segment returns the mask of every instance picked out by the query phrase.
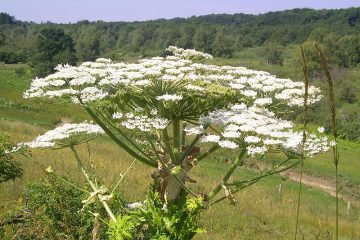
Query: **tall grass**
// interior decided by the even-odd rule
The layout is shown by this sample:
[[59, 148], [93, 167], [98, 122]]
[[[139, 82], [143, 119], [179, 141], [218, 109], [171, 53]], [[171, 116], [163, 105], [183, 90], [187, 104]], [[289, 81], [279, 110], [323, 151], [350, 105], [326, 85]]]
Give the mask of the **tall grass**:
[[302, 46], [301, 47], [301, 53], [303, 65], [304, 83], [304, 95], [303, 110], [304, 114], [303, 125], [303, 129], [302, 150], [300, 174], [299, 187], [298, 197], [297, 212], [296, 219], [295, 236], [295, 240], [297, 239], [297, 237], [299, 222], [300, 209], [301, 201], [302, 185], [303, 169], [305, 157], [305, 153], [304, 149], [306, 140], [306, 133], [308, 121], [308, 86], [309, 84], [308, 77], [307, 62], [304, 50]]
[[[335, 104], [334, 97], [333, 82], [331, 77], [326, 59], [326, 58], [318, 44], [315, 43], [315, 46], [318, 51], [319, 52], [321, 65], [325, 73], [329, 88], [329, 107], [331, 116], [332, 124], [332, 129], [334, 140], [337, 141], [337, 130], [336, 117]], [[339, 156], [337, 144], [333, 147], [333, 156], [335, 168], [336, 186], [336, 240], [338, 240], [339, 236], [339, 228], [338, 224], [339, 218], [339, 199], [338, 195], [339, 189], [338, 170], [339, 160]]]

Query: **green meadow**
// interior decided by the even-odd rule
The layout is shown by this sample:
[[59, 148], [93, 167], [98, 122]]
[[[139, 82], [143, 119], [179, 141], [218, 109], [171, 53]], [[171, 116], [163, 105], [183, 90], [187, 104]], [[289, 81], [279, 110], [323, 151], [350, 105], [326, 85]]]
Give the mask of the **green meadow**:
[[[240, 192], [236, 197], [237, 202], [235, 206], [230, 205], [226, 200], [204, 212], [201, 219], [201, 225], [207, 232], [197, 235], [196, 239], [290, 239], [294, 238], [297, 205], [298, 183], [281, 176], [274, 175]], [[49, 103], [38, 100], [22, 99], [22, 92], [28, 88], [31, 79], [29, 66], [24, 65], [0, 65], [0, 131], [10, 136], [14, 141], [27, 141], [63, 122], [79, 122], [90, 118], [80, 107], [70, 104]], [[339, 239], [360, 240], [360, 143], [343, 140], [339, 142], [340, 160], [339, 168], [340, 174], [340, 194], [347, 200], [341, 200], [339, 207]], [[38, 165], [51, 166], [56, 174], [67, 177], [78, 184], [84, 184], [83, 177], [78, 171], [75, 161], [68, 150], [49, 151], [33, 151], [30, 158], [22, 157], [18, 158], [24, 169], [24, 176], [20, 179], [0, 185], [0, 208], [6, 208], [17, 202], [21, 204], [25, 197], [23, 193], [25, 185], [36, 181], [46, 174]], [[301, 205], [299, 239], [333, 239], [335, 232], [335, 198], [328, 193], [316, 187], [304, 186], [303, 191]], [[132, 159], [108, 139], [101, 137], [90, 143], [91, 151], [91, 158], [94, 162], [96, 171], [104, 182], [115, 184], [119, 178], [121, 173], [131, 165]], [[214, 158], [199, 163], [205, 167], [194, 169], [193, 178], [204, 184], [191, 186], [197, 192], [207, 190], [216, 185], [230, 164], [226, 155], [219, 154]], [[149, 184], [150, 169], [137, 162], [126, 177], [119, 189], [122, 196], [129, 201], [142, 201]], [[334, 183], [334, 169], [331, 152], [305, 160], [304, 172], [319, 182]], [[273, 159], [254, 160], [250, 158], [245, 168], [241, 168], [234, 174], [233, 179], [240, 180], [257, 176], [261, 173], [252, 169], [252, 162], [260, 164], [271, 164]], [[234, 64], [260, 68], [261, 63], [249, 62], [243, 62], [233, 59], [227, 61], [223, 59], [214, 59], [217, 64]], [[85, 159], [89, 159], [86, 147], [80, 145], [79, 149], [80, 155]], [[286, 67], [274, 71], [287, 73]], [[291, 170], [296, 173], [299, 168]]]

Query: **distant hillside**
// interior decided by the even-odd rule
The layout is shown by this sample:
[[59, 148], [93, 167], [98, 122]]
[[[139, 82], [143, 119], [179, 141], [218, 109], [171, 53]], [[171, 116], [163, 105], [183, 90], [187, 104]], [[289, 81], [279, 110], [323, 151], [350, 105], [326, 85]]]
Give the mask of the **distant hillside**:
[[345, 35], [358, 35], [360, 31], [360, 8], [348, 8], [350, 9], [328, 10], [296, 9], [256, 15], [244, 14], [217, 14], [186, 18], [176, 18], [169, 20], [162, 19], [142, 22], [105, 22], [101, 21], [91, 22], [84, 20], [74, 24], [59, 24], [45, 23], [39, 24], [18, 21], [13, 17], [5, 13], [0, 13], [0, 50], [8, 52], [15, 53], [14, 60], [26, 61], [34, 48], [36, 36], [40, 29], [47, 27], [63, 28], [73, 38], [77, 52], [77, 56], [80, 61], [91, 60], [99, 56], [109, 56], [116, 59], [122, 55], [149, 55], [158, 54], [169, 45], [175, 45], [186, 48], [195, 48], [212, 54], [216, 56], [233, 57], [236, 52], [244, 49], [272, 43], [283, 46], [302, 43], [309, 39], [322, 40], [329, 36], [336, 42]]

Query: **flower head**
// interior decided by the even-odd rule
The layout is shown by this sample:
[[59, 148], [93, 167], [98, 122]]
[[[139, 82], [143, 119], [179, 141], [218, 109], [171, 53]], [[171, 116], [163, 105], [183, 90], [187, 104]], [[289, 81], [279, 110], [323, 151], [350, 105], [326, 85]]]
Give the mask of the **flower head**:
[[104, 134], [104, 131], [97, 125], [92, 124], [84, 122], [77, 124], [73, 124], [67, 123], [61, 126], [49, 131], [44, 134], [39, 136], [31, 142], [24, 142], [19, 145], [25, 146], [31, 148], [43, 148], [62, 147], [66, 146], [75, 145], [86, 142], [90, 140], [95, 136]]

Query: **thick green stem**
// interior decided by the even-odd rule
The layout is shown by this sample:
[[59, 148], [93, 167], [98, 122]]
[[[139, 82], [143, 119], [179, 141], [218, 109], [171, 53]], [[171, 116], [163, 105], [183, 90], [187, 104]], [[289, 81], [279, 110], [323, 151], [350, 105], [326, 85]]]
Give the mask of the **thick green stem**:
[[[166, 148], [167, 153], [169, 154], [170, 158], [174, 164], [174, 162], [176, 162], [172, 146], [171, 147], [170, 139], [168, 134], [167, 127], [162, 130], [162, 136], [161, 140], [162, 140]], [[165, 110], [163, 104], [164, 103], [160, 103], [159, 108], [159, 113], [160, 117], [164, 118], [165, 116]]]
[[181, 137], [181, 146], [185, 146], [186, 142], [186, 132], [184, 131], [186, 127], [186, 122], [183, 122], [181, 132], [182, 136]]
[[121, 129], [120, 129], [114, 125], [111, 121], [107, 119], [107, 117], [103, 115], [103, 114], [98, 111], [96, 111], [109, 125], [112, 129], [113, 129], [119, 134], [132, 146], [137, 150], [144, 156], [148, 158], [149, 161], [153, 161], [154, 163], [153, 159], [146, 154], [142, 149], [121, 131]]
[[85, 109], [94, 120], [107, 134], [110, 138], [128, 153], [133, 157], [143, 163], [152, 167], [157, 167], [157, 164], [140, 155], [133, 150], [123, 142], [116, 136], [113, 133], [97, 116], [89, 107], [84, 106]]
[[304, 50], [301, 45], [301, 52], [303, 64], [304, 84], [304, 95], [303, 99], [304, 99], [303, 103], [304, 117], [304, 127], [303, 131], [302, 148], [301, 166], [300, 173], [299, 188], [298, 197], [297, 212], [296, 219], [295, 240], [297, 239], [298, 228], [299, 222], [299, 218], [301, 201], [302, 185], [303, 170], [304, 166], [305, 154], [305, 149], [304, 151], [306, 140], [306, 131], [308, 120], [308, 82], [309, 84], [308, 77], [308, 68], [307, 59], [306, 59]]
[[173, 143], [174, 161], [175, 159], [174, 164], [180, 164], [181, 142], [181, 138], [182, 134], [181, 131], [181, 121], [177, 119], [174, 119], [173, 122]]
[[151, 140], [149, 141], [153, 149], [157, 156], [159, 161], [161, 164], [169, 173], [179, 184], [184, 190], [193, 196], [196, 197], [197, 195], [184, 184], [176, 175], [171, 173], [171, 171], [168, 167], [164, 162], [160, 156], [158, 155], [155, 147]]
[[231, 167], [221, 181], [221, 183], [216, 186], [208, 195], [207, 193], [207, 200], [209, 200], [218, 194], [222, 188], [223, 185], [226, 184], [229, 179], [235, 170], [239, 165], [242, 161], [245, 155], [246, 151], [246, 149], [244, 148], [235, 160]]
[[167, 128], [166, 128], [162, 130], [162, 139], [166, 148], [166, 150], [169, 155], [171, 160], [175, 163], [176, 162], [175, 157], [172, 146], [171, 145], [169, 136], [167, 130]]
[[[81, 160], [74, 146], [70, 146], [70, 148], [72, 151], [78, 164], [81, 166], [81, 170], [83, 174], [88, 182], [93, 191], [96, 192], [99, 190], [97, 187], [90, 178], [86, 172], [84, 168]], [[103, 206], [111, 219], [116, 223], [117, 221], [115, 216], [111, 210], [107, 203], [104, 199], [103, 195], [99, 194], [97, 194], [98, 197]]]

